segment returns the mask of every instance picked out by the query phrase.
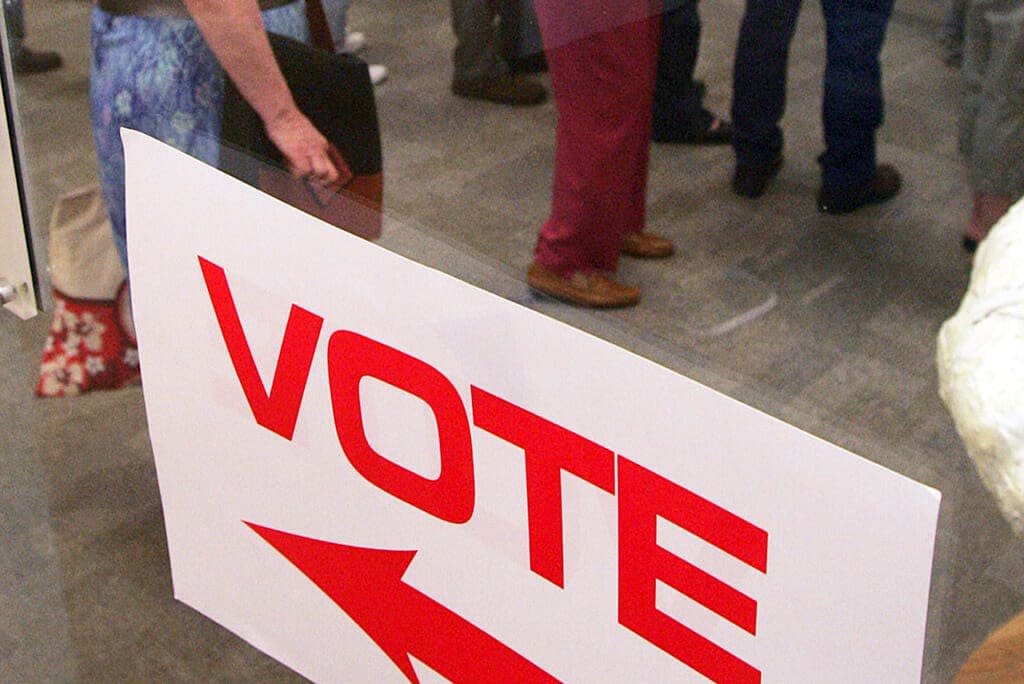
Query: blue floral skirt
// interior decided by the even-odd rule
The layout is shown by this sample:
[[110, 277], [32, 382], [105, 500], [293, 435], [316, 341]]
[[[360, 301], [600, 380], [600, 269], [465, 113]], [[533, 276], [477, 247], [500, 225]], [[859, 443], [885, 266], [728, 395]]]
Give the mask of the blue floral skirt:
[[[92, 65], [90, 81], [90, 101], [94, 136], [104, 197], [111, 220], [115, 244], [127, 272], [125, 217], [124, 160], [119, 128], [126, 127], [146, 133], [212, 165], [219, 162], [219, 140], [223, 95], [223, 71], [193, 21], [185, 18], [156, 18], [113, 15], [94, 7], [92, 19]], [[309, 38], [304, 1], [299, 1], [263, 12], [263, 20], [267, 30], [307, 42]]]

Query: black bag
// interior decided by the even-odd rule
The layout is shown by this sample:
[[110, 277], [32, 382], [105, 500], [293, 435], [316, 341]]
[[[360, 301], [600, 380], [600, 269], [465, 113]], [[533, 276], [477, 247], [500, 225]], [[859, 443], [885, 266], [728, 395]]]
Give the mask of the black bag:
[[294, 177], [285, 169], [283, 157], [270, 140], [258, 115], [228, 79], [226, 83], [222, 124], [222, 170], [340, 228], [370, 239], [380, 236], [383, 187], [381, 143], [373, 88], [366, 63], [355, 57], [312, 47], [284, 36], [271, 33], [269, 37], [272, 49], [297, 106], [340, 153], [352, 174], [351, 179], [326, 190]]

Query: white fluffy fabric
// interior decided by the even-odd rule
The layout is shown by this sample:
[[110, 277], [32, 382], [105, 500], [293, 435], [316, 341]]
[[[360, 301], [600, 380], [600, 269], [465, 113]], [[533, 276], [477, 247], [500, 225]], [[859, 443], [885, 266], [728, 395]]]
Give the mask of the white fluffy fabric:
[[940, 392], [982, 480], [996, 498], [1002, 511], [1018, 535], [1024, 535], [1024, 201], [1020, 201], [997, 223], [977, 251], [968, 290], [957, 313], [943, 325], [938, 336], [937, 359]]

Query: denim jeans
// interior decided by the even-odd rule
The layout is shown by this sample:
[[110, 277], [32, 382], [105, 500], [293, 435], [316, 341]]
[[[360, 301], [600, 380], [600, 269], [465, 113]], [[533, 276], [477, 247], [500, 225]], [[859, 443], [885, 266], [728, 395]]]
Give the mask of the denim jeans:
[[[827, 47], [822, 115], [826, 150], [821, 157], [823, 186], [837, 188], [860, 184], [870, 179], [875, 173], [875, 131], [882, 124], [884, 111], [881, 83], [880, 54], [894, 0], [822, 0]], [[765, 165], [781, 154], [783, 143], [780, 121], [784, 112], [788, 53], [800, 8], [800, 0], [747, 0], [746, 12], [741, 25], [734, 68], [733, 116], [735, 153], [739, 164]]]
[[327, 22], [336, 50], [340, 52], [344, 47], [345, 39], [347, 28], [347, 12], [352, 0], [323, 0], [323, 7]]
[[661, 19], [661, 41], [659, 50], [653, 109], [655, 135], [695, 134], [707, 129], [714, 119], [713, 115], [703, 108], [704, 86], [693, 79], [699, 52], [700, 38], [702, 28], [696, 0], [675, 0], [666, 4]]

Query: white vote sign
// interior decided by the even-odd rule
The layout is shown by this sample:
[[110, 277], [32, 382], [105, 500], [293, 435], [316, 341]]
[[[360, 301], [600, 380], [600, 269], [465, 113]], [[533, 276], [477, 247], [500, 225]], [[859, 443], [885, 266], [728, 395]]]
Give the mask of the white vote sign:
[[622, 349], [330, 227], [138, 133], [126, 132], [129, 258], [146, 402], [165, 515], [176, 596], [299, 672], [316, 681], [540, 681], [919, 682], [939, 494]]

